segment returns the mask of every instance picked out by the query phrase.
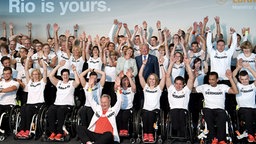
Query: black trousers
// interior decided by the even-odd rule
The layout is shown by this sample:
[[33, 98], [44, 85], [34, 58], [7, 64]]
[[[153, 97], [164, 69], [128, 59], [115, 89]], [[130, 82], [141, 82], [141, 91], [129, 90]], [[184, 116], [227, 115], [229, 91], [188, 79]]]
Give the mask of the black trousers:
[[142, 112], [142, 116], [143, 128], [143, 132], [149, 134], [147, 133], [152, 133], [153, 135], [154, 131], [154, 127], [153, 127], [155, 122], [156, 122], [157, 113], [155, 111], [151, 111], [145, 110], [143, 108]]
[[189, 107], [189, 112], [190, 112], [192, 116], [192, 120], [193, 128], [196, 129], [198, 124], [199, 117], [199, 113], [200, 113], [203, 107], [203, 94], [201, 93], [191, 93], [190, 96], [189, 104], [188, 109]]
[[82, 142], [82, 143], [86, 144], [86, 142], [90, 141], [95, 143], [93, 144], [114, 144], [114, 138], [111, 132], [106, 132], [102, 134], [99, 134], [91, 131], [86, 128], [87, 127], [82, 126], [78, 126], [77, 128], [77, 132], [78, 136]]
[[186, 110], [182, 109], [171, 109], [170, 112], [171, 121], [172, 125], [172, 134], [170, 135], [180, 137], [184, 137], [185, 135], [186, 129], [187, 131], [186, 123], [188, 119], [188, 114]]
[[[0, 105], [0, 117], [4, 112], [9, 113], [10, 113], [12, 107], [15, 107], [12, 105]], [[8, 130], [9, 131], [8, 127], [9, 129], [8, 125], [9, 127], [8, 123], [8, 119], [5, 119], [5, 117], [3, 117], [1, 125], [1, 129]]]
[[38, 112], [40, 108], [43, 104], [41, 103], [37, 103], [39, 104], [26, 104], [21, 107], [21, 115], [20, 130], [29, 130], [30, 128], [31, 123], [33, 115], [37, 113], [38, 113]]
[[91, 107], [83, 106], [80, 110], [79, 115], [81, 119], [81, 122], [82, 126], [88, 127], [92, 118], [94, 113]]
[[128, 110], [120, 110], [116, 118], [117, 120], [117, 124], [118, 130], [128, 130], [128, 126], [129, 120], [131, 116], [131, 114], [132, 114], [130, 109], [126, 109]]
[[255, 121], [256, 117], [256, 109], [250, 108], [243, 108], [241, 107], [238, 112], [239, 116], [240, 119], [238, 120], [246, 122], [245, 123], [245, 130], [247, 130], [248, 134], [254, 135], [255, 126], [254, 128], [253, 123]]
[[[63, 134], [63, 130], [62, 128], [64, 124], [65, 120], [67, 114], [72, 111], [72, 106], [66, 105], [51, 105], [48, 110], [47, 115], [47, 121], [49, 125], [48, 130], [51, 132]], [[57, 120], [57, 125], [56, 123]]]
[[[220, 109], [214, 109], [204, 108], [203, 111], [203, 113], [205, 117], [205, 119], [209, 132], [208, 136], [210, 140], [214, 139], [214, 137], [218, 139], [218, 141], [225, 141], [226, 139], [226, 125], [227, 115], [225, 111], [226, 110]], [[216, 126], [216, 130], [215, 132], [215, 128]]]

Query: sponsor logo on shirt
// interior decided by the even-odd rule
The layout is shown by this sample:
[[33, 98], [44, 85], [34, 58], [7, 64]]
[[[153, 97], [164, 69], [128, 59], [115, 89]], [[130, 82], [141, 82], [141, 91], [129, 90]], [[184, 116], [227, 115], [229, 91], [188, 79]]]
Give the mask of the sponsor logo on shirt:
[[147, 89], [145, 91], [149, 93], [156, 93], [158, 91], [156, 90], [152, 91]]
[[35, 86], [32, 82], [30, 85], [30, 87], [36, 87], [41, 85], [41, 83], [37, 83]]
[[215, 55], [214, 58], [221, 59], [226, 59], [228, 57], [226, 56], [219, 56]]
[[181, 95], [172, 94], [173, 97], [176, 98], [184, 98], [185, 96], [185, 94]]
[[99, 63], [99, 61], [88, 61], [91, 63]]
[[252, 89], [246, 90], [242, 89], [241, 88], [241, 92], [246, 93], [252, 92], [254, 90]]
[[70, 88], [70, 85], [68, 85], [65, 87], [58, 86], [59, 89], [65, 89]]

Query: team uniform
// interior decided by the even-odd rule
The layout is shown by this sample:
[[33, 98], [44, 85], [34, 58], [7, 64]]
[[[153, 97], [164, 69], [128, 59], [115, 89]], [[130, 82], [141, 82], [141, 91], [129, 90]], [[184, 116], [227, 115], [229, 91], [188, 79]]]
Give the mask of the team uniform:
[[[99, 57], [95, 59], [92, 57], [91, 56], [87, 62], [88, 64], [88, 68], [100, 70], [102, 69], [102, 61], [100, 57]], [[102, 76], [98, 74], [97, 78], [100, 79], [101, 77]], [[90, 72], [87, 74], [87, 78], [89, 78]]]
[[[211, 141], [215, 137], [220, 141], [221, 141], [225, 140], [226, 134], [226, 115], [227, 115], [224, 109], [225, 109], [225, 93], [227, 93], [230, 88], [229, 86], [223, 84], [219, 84], [215, 87], [213, 87], [207, 84], [206, 84], [196, 87], [196, 91], [199, 92], [203, 93], [205, 105], [203, 111], [209, 132], [209, 138]], [[215, 133], [215, 123], [217, 127], [217, 131]]]

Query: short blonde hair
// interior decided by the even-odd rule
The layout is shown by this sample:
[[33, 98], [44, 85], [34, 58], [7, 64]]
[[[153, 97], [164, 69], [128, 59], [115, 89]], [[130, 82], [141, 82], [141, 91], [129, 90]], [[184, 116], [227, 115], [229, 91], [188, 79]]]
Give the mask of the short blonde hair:
[[40, 80], [42, 79], [42, 75], [40, 70], [38, 69], [33, 69], [31, 73], [31, 80], [34, 81], [33, 77], [32, 76], [34, 72], [37, 72], [39, 77], [39, 81]]

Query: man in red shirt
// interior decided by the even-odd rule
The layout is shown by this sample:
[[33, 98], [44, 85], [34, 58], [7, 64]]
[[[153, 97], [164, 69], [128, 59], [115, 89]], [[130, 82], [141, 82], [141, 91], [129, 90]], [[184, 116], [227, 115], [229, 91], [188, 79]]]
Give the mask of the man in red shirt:
[[121, 105], [121, 100], [120, 91], [117, 92], [117, 101], [116, 103], [112, 108], [110, 104], [111, 102], [111, 98], [109, 95], [103, 94], [101, 97], [100, 101], [100, 105], [99, 105], [93, 100], [91, 84], [94, 83], [89, 81], [89, 87], [87, 90], [89, 95], [89, 99], [88, 99], [94, 112], [92, 119], [88, 128], [86, 128], [83, 126], [78, 126], [77, 130], [78, 136], [84, 144], [92, 144], [93, 141], [94, 143], [95, 144], [112, 144], [115, 142], [120, 142], [120, 140], [118, 134], [116, 123], [116, 117], [120, 109]]

